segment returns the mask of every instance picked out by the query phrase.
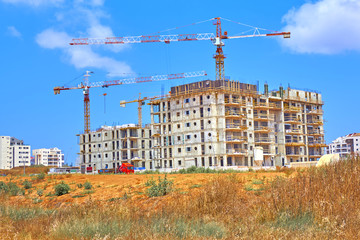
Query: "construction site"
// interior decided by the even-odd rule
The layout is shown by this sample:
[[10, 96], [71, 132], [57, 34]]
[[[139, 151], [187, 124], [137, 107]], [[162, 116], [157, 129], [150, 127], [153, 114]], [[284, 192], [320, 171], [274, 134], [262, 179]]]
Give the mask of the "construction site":
[[176, 170], [193, 166], [209, 168], [237, 168], [281, 166], [289, 165], [294, 162], [317, 161], [324, 153], [325, 143], [324, 139], [322, 102], [320, 93], [280, 87], [277, 91], [268, 91], [268, 84], [264, 85], [265, 93], [258, 93], [256, 85], [246, 84], [229, 80], [208, 80], [172, 87], [169, 95], [161, 98], [150, 100], [148, 104], [151, 109], [151, 123], [145, 126], [130, 124], [119, 126], [104, 126], [96, 131], [79, 135], [80, 141], [81, 166], [85, 168], [92, 167], [93, 169], [114, 168], [124, 162], [130, 162], [136, 167], [140, 167], [150, 170]]
[[[206, 76], [205, 71], [163, 75], [89, 83], [90, 71], [86, 72], [83, 83], [74, 87], [54, 87], [55, 94], [59, 94], [61, 90], [82, 89], [84, 96], [84, 132], [78, 135], [80, 149], [79, 153], [82, 172], [95, 172], [99, 169], [116, 169], [123, 163], [130, 163], [139, 170], [151, 170], [172, 171], [193, 166], [209, 168], [237, 168], [241, 169], [283, 166], [301, 162], [315, 162], [324, 154], [325, 145], [323, 123], [323, 103], [320, 92], [280, 87], [270, 91], [268, 84], [263, 85], [265, 90], [261, 93], [258, 85], [239, 82], [225, 77], [224, 54], [222, 49], [225, 40], [256, 37], [267, 37], [280, 36], [290, 39], [290, 32], [282, 32], [260, 33], [259, 28], [255, 28], [252, 35], [229, 36], [227, 32], [222, 30], [221, 18], [213, 18], [213, 23], [216, 27], [216, 33], [164, 35], [129, 37], [113, 37], [101, 39], [78, 38], [69, 43], [74, 46], [79, 45], [108, 44], [175, 42], [202, 40], [211, 40], [216, 48], [215, 60], [216, 78], [170, 87], [169, 94], [152, 97], [141, 97], [141, 92], [138, 99], [120, 102], [122, 107], [130, 103], [138, 102], [138, 124], [125, 124], [118, 126], [103, 126], [94, 131], [90, 131], [90, 106], [89, 89], [95, 87], [106, 87], [119, 85]], [[142, 108], [146, 101], [150, 109], [150, 123], [143, 124]]]

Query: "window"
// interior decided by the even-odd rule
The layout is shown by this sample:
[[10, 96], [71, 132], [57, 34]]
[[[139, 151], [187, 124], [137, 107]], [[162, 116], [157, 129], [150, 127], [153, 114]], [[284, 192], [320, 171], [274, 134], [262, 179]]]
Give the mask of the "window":
[[208, 94], [207, 99], [210, 99], [210, 95], [209, 96]]
[[179, 104], [179, 100], [177, 100], [176, 102], [177, 106]]
[[186, 139], [191, 139], [191, 135], [186, 135]]
[[195, 152], [197, 149], [197, 147], [194, 147]]
[[178, 148], [178, 153], [181, 153], [181, 148]]
[[196, 110], [193, 110], [194, 115], [196, 112]]
[[177, 128], [180, 129], [180, 124], [177, 124]]
[[189, 103], [189, 98], [185, 99], [184, 98], [184, 103]]
[[98, 144], [99, 149], [101, 146], [101, 144]]
[[98, 136], [99, 137], [102, 135], [99, 133]]
[[186, 127], [190, 127], [190, 123], [186, 123]]
[[208, 120], [208, 124], [211, 124], [211, 120]]
[[195, 122], [192, 124], [195, 126], [198, 124]]
[[190, 114], [190, 111], [185, 111], [185, 114], [188, 115]]
[[177, 140], [180, 141], [181, 140], [181, 136], [177, 136]]
[[180, 117], [180, 112], [178, 112], [176, 113], [177, 117]]
[[187, 147], [186, 150], [188, 152], [192, 151], [191, 150], [191, 147]]
[[197, 136], [198, 135], [194, 134], [194, 138], [197, 138]]
[[209, 146], [210, 151], [212, 148], [212, 146]]
[[211, 109], [210, 108], [206, 109], [208, 110], [209, 113]]
[[179, 160], [178, 163], [179, 166], [181, 166], [181, 160]]
[[211, 137], [211, 133], [209, 133], [208, 136]]
[[195, 97], [194, 99], [193, 97], [193, 101], [196, 101]]

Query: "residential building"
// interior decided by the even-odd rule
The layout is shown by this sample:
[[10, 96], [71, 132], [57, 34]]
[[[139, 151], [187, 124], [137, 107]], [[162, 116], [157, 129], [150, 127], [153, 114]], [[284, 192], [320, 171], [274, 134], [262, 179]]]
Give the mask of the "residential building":
[[360, 154], [360, 133], [354, 133], [341, 137], [340, 137], [330, 143], [326, 148], [327, 154], [333, 154], [338, 153], [342, 158], [349, 156], [351, 153]]
[[64, 155], [61, 151], [61, 150], [55, 147], [55, 148], [46, 149], [46, 148], [39, 149], [35, 149], [33, 150], [34, 162], [35, 165], [41, 165], [55, 167], [62, 167], [62, 166], [64, 163]]
[[152, 168], [150, 161], [145, 161], [152, 159], [151, 146], [151, 138], [150, 140], [151, 132], [149, 126], [141, 127], [134, 124], [126, 124], [119, 126], [103, 126], [95, 131], [78, 135], [79, 136], [80, 154], [80, 160], [81, 172], [84, 173], [86, 169], [90, 168], [93, 171], [100, 169], [119, 167], [122, 163], [127, 162], [132, 163], [137, 168], [145, 168], [149, 169]]
[[282, 166], [292, 162], [317, 161], [324, 153], [323, 113], [321, 96], [318, 92], [293, 89], [289, 88], [285, 90], [281, 87], [276, 91], [268, 92], [268, 85], [264, 84], [264, 94], [259, 93], [255, 85], [226, 80], [207, 80], [174, 87], [171, 88], [170, 97], [151, 101], [151, 126], [154, 157], [152, 165], [156, 168], [186, 168], [192, 166], [206, 167], [263, 166]]
[[0, 169], [10, 169], [15, 167], [24, 166], [30, 166], [31, 164], [31, 148], [29, 145], [25, 145], [23, 141], [9, 136], [0, 136]]

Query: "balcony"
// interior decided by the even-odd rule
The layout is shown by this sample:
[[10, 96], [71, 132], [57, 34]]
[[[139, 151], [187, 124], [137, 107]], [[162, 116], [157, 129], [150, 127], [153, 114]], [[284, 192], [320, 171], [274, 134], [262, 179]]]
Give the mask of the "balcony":
[[231, 149], [226, 149], [226, 152], [228, 156], [243, 156], [247, 154], [247, 150], [246, 149], [238, 148], [233, 148]]
[[254, 132], [257, 133], [268, 133], [272, 131], [269, 127], [263, 126], [256, 126], [258, 127], [254, 127]]
[[226, 142], [229, 143], [242, 143], [246, 141], [247, 137], [243, 136], [227, 136], [226, 138]]
[[243, 125], [239, 123], [227, 123], [226, 126], [226, 130], [233, 131], [243, 131], [247, 129], [247, 126], [245, 125]]
[[270, 144], [274, 141], [268, 137], [255, 137], [255, 143], [258, 144]]
[[225, 117], [230, 118], [234, 117], [237, 118], [244, 118], [245, 116], [246, 115], [240, 112], [241, 111], [230, 110], [226, 110], [225, 113]]
[[230, 105], [228, 106], [234, 105], [238, 106], [239, 105], [244, 106], [246, 105], [246, 101], [245, 101], [241, 99], [236, 99], [238, 98], [234, 99], [234, 98], [232, 99], [226, 98], [224, 102], [226, 106], [227, 105]]
[[309, 141], [308, 144], [309, 147], [325, 147], [327, 146], [324, 141], [318, 141], [314, 140], [316, 141]]
[[290, 151], [287, 151], [286, 154], [286, 156], [300, 156], [303, 155], [299, 153], [301, 152]]
[[290, 106], [292, 107], [286, 106], [288, 107], [284, 107], [284, 112], [294, 113], [301, 112], [301, 108], [300, 107], [296, 107]]
[[307, 135], [311, 136], [324, 135], [324, 131], [318, 130], [310, 130], [312, 131], [308, 131], [307, 134]]
[[322, 115], [323, 114], [323, 110], [319, 109], [313, 110], [308, 110], [307, 108], [306, 113], [306, 114], [311, 115]]
[[323, 125], [323, 121], [319, 120], [308, 120], [307, 123], [309, 125], [313, 125], [318, 126]]
[[268, 109], [269, 107], [268, 103], [264, 102], [254, 102], [253, 105], [254, 109]]
[[269, 115], [265, 114], [254, 114], [254, 121], [274, 121], [274, 116]]
[[289, 146], [289, 147], [293, 146], [297, 147], [295, 146], [305, 146], [305, 143], [301, 142], [300, 142], [297, 140], [288, 140], [288, 138], [285, 142], [285, 146]]
[[300, 124], [302, 123], [300, 118], [295, 117], [285, 116], [284, 118], [284, 122], [290, 124]]
[[278, 103], [269, 102], [269, 108], [273, 110], [281, 110], [281, 105], [282, 104]]
[[299, 129], [285, 129], [285, 134], [288, 135], [299, 135], [303, 134], [301, 130]]
[[299, 96], [300, 97], [296, 96], [287, 96], [285, 100], [292, 100], [304, 102], [317, 104], [322, 105], [324, 104], [324, 102], [318, 99], [307, 98], [303, 98]]

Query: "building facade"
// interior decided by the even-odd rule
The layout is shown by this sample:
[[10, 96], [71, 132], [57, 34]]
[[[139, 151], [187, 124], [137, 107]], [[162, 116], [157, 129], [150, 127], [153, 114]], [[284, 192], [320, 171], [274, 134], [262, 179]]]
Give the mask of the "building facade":
[[151, 125], [154, 157], [152, 165], [156, 168], [186, 168], [192, 166], [208, 167], [261, 166], [280, 166], [289, 164], [293, 162], [316, 161], [323, 155], [325, 146], [323, 126], [323, 115], [321, 94], [315, 92], [299, 90], [289, 88], [285, 90], [281, 87], [278, 91], [268, 91], [268, 85], [263, 86], [265, 90], [263, 94], [258, 93], [256, 85], [246, 84], [235, 81], [214, 81], [209, 80], [172, 87], [170, 97], [151, 102]]
[[80, 156], [80, 164], [82, 172], [85, 172], [85, 168], [92, 168], [93, 171], [100, 169], [119, 167], [124, 162], [132, 163], [137, 168], [144, 168], [149, 169], [152, 167], [150, 161], [145, 161], [152, 159], [151, 144], [151, 132], [149, 127], [140, 127], [134, 124], [124, 124], [126, 125], [112, 127], [108, 126], [104, 126], [95, 131], [85, 134], [79, 134]]
[[343, 158], [348, 156], [353, 153], [356, 154], [360, 154], [360, 133], [352, 133], [354, 134], [349, 134], [345, 136], [341, 137], [338, 138], [328, 145], [326, 149], [328, 155], [329, 154], [338, 154]]
[[64, 155], [61, 151], [61, 150], [55, 147], [55, 148], [46, 149], [46, 148], [39, 149], [35, 149], [32, 151], [34, 159], [34, 164], [37, 165], [41, 165], [55, 167], [62, 167], [64, 163]]
[[0, 136], [0, 169], [10, 169], [15, 167], [26, 166], [30, 166], [31, 164], [31, 148], [29, 145], [25, 145], [23, 141], [9, 136]]

